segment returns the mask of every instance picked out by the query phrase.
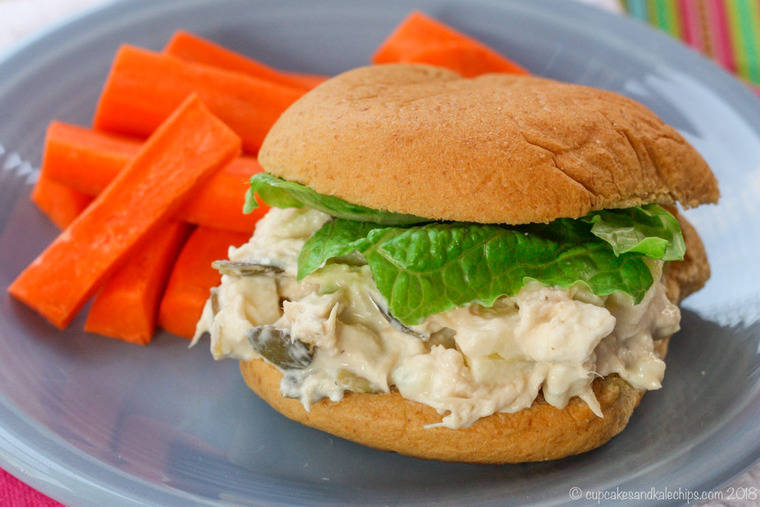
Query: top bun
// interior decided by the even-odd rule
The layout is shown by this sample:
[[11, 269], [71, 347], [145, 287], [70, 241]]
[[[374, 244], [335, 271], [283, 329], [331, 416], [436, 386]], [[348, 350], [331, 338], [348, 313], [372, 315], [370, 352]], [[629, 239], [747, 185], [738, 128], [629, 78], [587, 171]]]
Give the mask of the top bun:
[[612, 92], [534, 77], [492, 73], [468, 80], [446, 69], [422, 65], [392, 64], [358, 68], [328, 80], [298, 100], [284, 112], [267, 135], [258, 157], [265, 170], [279, 177], [306, 185], [320, 193], [332, 195], [363, 206], [440, 220], [515, 224], [550, 221], [562, 217], [576, 218], [598, 209], [628, 207], [648, 203], [672, 204], [678, 200], [685, 208], [719, 199], [717, 182], [705, 161], [685, 139], [642, 104]]

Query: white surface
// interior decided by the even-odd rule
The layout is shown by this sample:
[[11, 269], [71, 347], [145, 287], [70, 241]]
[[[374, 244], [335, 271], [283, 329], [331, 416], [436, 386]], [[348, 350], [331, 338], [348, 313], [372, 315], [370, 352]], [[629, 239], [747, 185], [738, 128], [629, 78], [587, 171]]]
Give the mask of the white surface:
[[104, 0], [0, 0], [0, 52], [4, 49], [28, 34], [38, 29], [60, 20], [66, 16], [91, 6], [104, 3]]
[[[0, 52], [36, 30], [44, 28], [55, 22], [59, 21], [63, 18], [87, 8], [100, 4], [107, 3], [107, 0], [0, 0]], [[744, 492], [748, 494], [760, 495], [760, 462], [730, 485], [723, 492], [733, 492], [737, 497]], [[619, 6], [616, 0], [579, 0], [589, 4], [596, 4], [613, 11], [620, 12]], [[760, 505], [760, 499], [753, 501], [731, 501], [711, 502], [704, 505], [715, 506], [723, 505], [732, 506]], [[677, 484], [672, 486], [677, 489]]]

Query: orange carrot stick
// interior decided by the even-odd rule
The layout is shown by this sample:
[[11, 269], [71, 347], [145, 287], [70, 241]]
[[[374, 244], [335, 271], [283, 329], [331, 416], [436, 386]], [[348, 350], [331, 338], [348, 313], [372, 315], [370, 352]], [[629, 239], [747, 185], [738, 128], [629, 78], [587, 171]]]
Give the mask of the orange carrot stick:
[[[46, 142], [40, 174], [31, 194], [31, 199], [44, 214], [61, 229], [65, 229], [91, 202], [92, 198], [84, 193], [61, 182], [55, 181], [51, 176], [48, 169], [48, 161], [54, 156], [48, 143]], [[51, 125], [48, 130], [48, 138], [51, 129], [55, 128]]]
[[498, 73], [527, 74], [525, 70], [502, 57], [486, 47], [473, 45], [468, 43], [454, 42], [437, 46], [432, 46], [410, 54], [405, 58], [403, 62], [414, 63], [422, 63], [447, 68], [456, 72], [465, 77], [474, 77], [482, 74], [498, 72]]
[[190, 236], [176, 261], [159, 309], [159, 326], [168, 331], [179, 336], [190, 339], [194, 335], [196, 324], [200, 317], [211, 288], [219, 284], [221, 278], [218, 272], [211, 267], [213, 260], [226, 259], [229, 246], [238, 246], [246, 242], [251, 235], [202, 227], [198, 227]]
[[138, 139], [113, 135], [53, 120], [48, 127], [45, 142], [45, 155], [41, 169], [49, 178], [69, 186], [88, 195], [95, 196], [105, 188], [139, 151], [142, 141]]
[[[277, 84], [304, 90], [310, 89], [326, 78], [319, 76], [299, 76], [277, 70], [253, 59], [231, 50], [199, 36], [179, 29], [172, 37], [163, 50], [165, 54], [173, 56], [189, 62], [198, 63], [245, 74], [259, 79], [263, 79]], [[314, 77], [322, 77], [319, 81]]]
[[[484, 72], [502, 72], [522, 74], [528, 73], [522, 67], [504, 57], [494, 50], [472, 38], [415, 10], [407, 17], [378, 49], [371, 60], [375, 63], [410, 62], [424, 62], [444, 66], [456, 71], [458, 67], [472, 70], [476, 66], [467, 62], [476, 56], [484, 58], [484, 62], [476, 67]], [[470, 51], [462, 50], [466, 45], [476, 49]]]
[[[102, 191], [127, 164], [140, 147], [139, 141], [133, 138], [124, 138], [60, 122], [53, 122], [48, 129], [45, 153], [42, 170], [51, 179], [93, 196]], [[258, 219], [269, 209], [265, 206], [258, 208], [250, 216], [242, 213], [249, 177], [263, 169], [252, 157], [239, 157], [209, 178], [190, 198], [178, 213], [178, 217], [190, 223], [223, 229], [250, 232]]]
[[18, 276], [8, 289], [10, 294], [34, 309], [59, 328], [65, 327], [99, 285], [136, 244], [172, 215], [202, 180], [227, 163], [239, 153], [240, 141], [224, 124], [212, 115], [195, 95], [185, 101], [148, 140], [137, 155], [104, 192], [43, 252]]
[[303, 87], [310, 90], [317, 86], [329, 78], [329, 77], [324, 75], [310, 74], [287, 72], [286, 74], [291, 78], [301, 83]]
[[46, 214], [51, 221], [61, 229], [65, 229], [92, 201], [91, 197], [69, 187], [52, 180], [41, 173], [32, 190], [31, 198], [41, 211]]
[[178, 216], [190, 223], [206, 226], [251, 234], [258, 219], [268, 212], [268, 206], [259, 201], [259, 207], [249, 214], [244, 214], [242, 210], [245, 203], [245, 194], [249, 186], [249, 181], [252, 175], [263, 170], [255, 159], [250, 157], [239, 157], [214, 174], [203, 187], [198, 190], [179, 211]]
[[190, 225], [177, 221], [173, 221], [160, 227], [139, 244], [143, 245], [127, 259], [125, 263], [110, 276], [96, 295], [90, 308], [84, 330], [141, 345], [149, 344], [154, 333], [160, 299], [170, 272], [170, 268], [190, 230]]
[[305, 92], [238, 73], [219, 69], [205, 65], [186, 62], [177, 58], [126, 45], [118, 51], [95, 113], [94, 126], [98, 129], [128, 135], [147, 136], [191, 93], [196, 92], [211, 111], [241, 137], [244, 149], [250, 153], [256, 153], [267, 132], [282, 112]]

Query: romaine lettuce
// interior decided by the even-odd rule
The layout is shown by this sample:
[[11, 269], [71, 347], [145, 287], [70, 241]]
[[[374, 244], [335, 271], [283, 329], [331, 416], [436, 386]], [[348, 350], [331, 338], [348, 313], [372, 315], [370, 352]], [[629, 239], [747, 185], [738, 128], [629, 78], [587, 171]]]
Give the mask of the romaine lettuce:
[[638, 303], [654, 281], [641, 253], [625, 253], [617, 256], [608, 244], [594, 237], [587, 241], [552, 240], [547, 237], [502, 226], [460, 223], [437, 223], [408, 227], [386, 227], [346, 220], [337, 219], [327, 223], [308, 240], [301, 251], [298, 262], [298, 277], [302, 278], [331, 260], [359, 252], [367, 261], [378, 289], [387, 300], [390, 313], [407, 326], [417, 324], [427, 316], [475, 301], [489, 307], [500, 296], [516, 294], [531, 279], [546, 285], [567, 288], [577, 283], [586, 285], [594, 294], [605, 295], [618, 291], [631, 295]]
[[513, 226], [453, 222], [443, 223], [409, 215], [377, 210], [349, 203], [339, 198], [320, 194], [305, 186], [261, 173], [252, 178], [246, 204], [247, 211], [256, 207], [255, 193], [269, 205], [280, 207], [312, 207], [335, 217], [312, 236], [303, 247], [298, 260], [298, 279], [319, 269], [332, 260], [359, 255], [368, 263], [376, 285], [387, 301], [390, 313], [407, 326], [417, 324], [427, 316], [472, 302], [490, 306], [498, 297], [514, 295], [531, 279], [549, 286], [565, 288], [581, 283], [601, 297], [616, 292], [627, 293], [638, 303], [654, 281], [644, 257], [667, 261], [683, 259], [685, 248], [678, 221], [668, 211], [657, 205], [597, 211], [579, 219], [562, 218], [547, 224], [532, 224]]
[[246, 201], [244, 207], [244, 213], [249, 213], [259, 206], [255, 198], [256, 193], [268, 205], [282, 208], [307, 206], [324, 212], [338, 218], [388, 225], [403, 225], [427, 222], [431, 220], [406, 214], [377, 210], [359, 205], [353, 204], [339, 198], [318, 193], [307, 186], [281, 179], [267, 173], [257, 173], [250, 179], [250, 187], [246, 194]]

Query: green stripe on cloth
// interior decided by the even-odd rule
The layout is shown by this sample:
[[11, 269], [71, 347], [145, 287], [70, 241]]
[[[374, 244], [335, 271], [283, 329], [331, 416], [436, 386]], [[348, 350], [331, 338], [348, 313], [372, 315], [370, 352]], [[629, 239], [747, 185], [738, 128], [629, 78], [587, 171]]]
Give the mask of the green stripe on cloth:
[[665, 11], [670, 33], [677, 38], [681, 38], [683, 30], [682, 25], [683, 20], [681, 19], [677, 0], [673, 0], [671, 1], [663, 2], [666, 6]]
[[649, 12], [650, 22], [655, 26], [678, 38], [681, 38], [681, 27], [676, 8], [676, 2], [671, 0], [649, 0], [648, 8]]
[[[758, 92], [760, 83], [760, 0], [688, 0], [679, 3], [679, 0], [620, 0], [620, 4], [631, 16], [644, 21], [682, 40], [687, 39], [700, 49], [750, 83], [754, 83], [753, 90]], [[689, 21], [686, 17], [695, 15], [693, 10], [699, 11], [698, 28], [705, 30], [699, 34], [699, 41], [694, 33], [686, 34]], [[692, 18], [692, 22], [691, 31], [695, 29], [695, 22]]]
[[742, 76], [747, 76], [747, 71], [746, 59], [743, 51], [744, 43], [739, 17], [733, 1], [729, 0], [724, 0], [724, 6], [729, 29], [732, 51], [736, 64], [737, 73]]
[[661, 28], [659, 24], [657, 3], [653, 0], [647, 0], [648, 21], [652, 25], [656, 27]]
[[632, 16], [644, 21], [648, 21], [648, 10], [646, 0], [627, 0], [626, 5], [626, 9]]
[[740, 0], [737, 2], [739, 11], [745, 47], [745, 52], [747, 60], [747, 71], [746, 78], [755, 83], [760, 83], [760, 16], [758, 12], [758, 4], [757, 0]]

